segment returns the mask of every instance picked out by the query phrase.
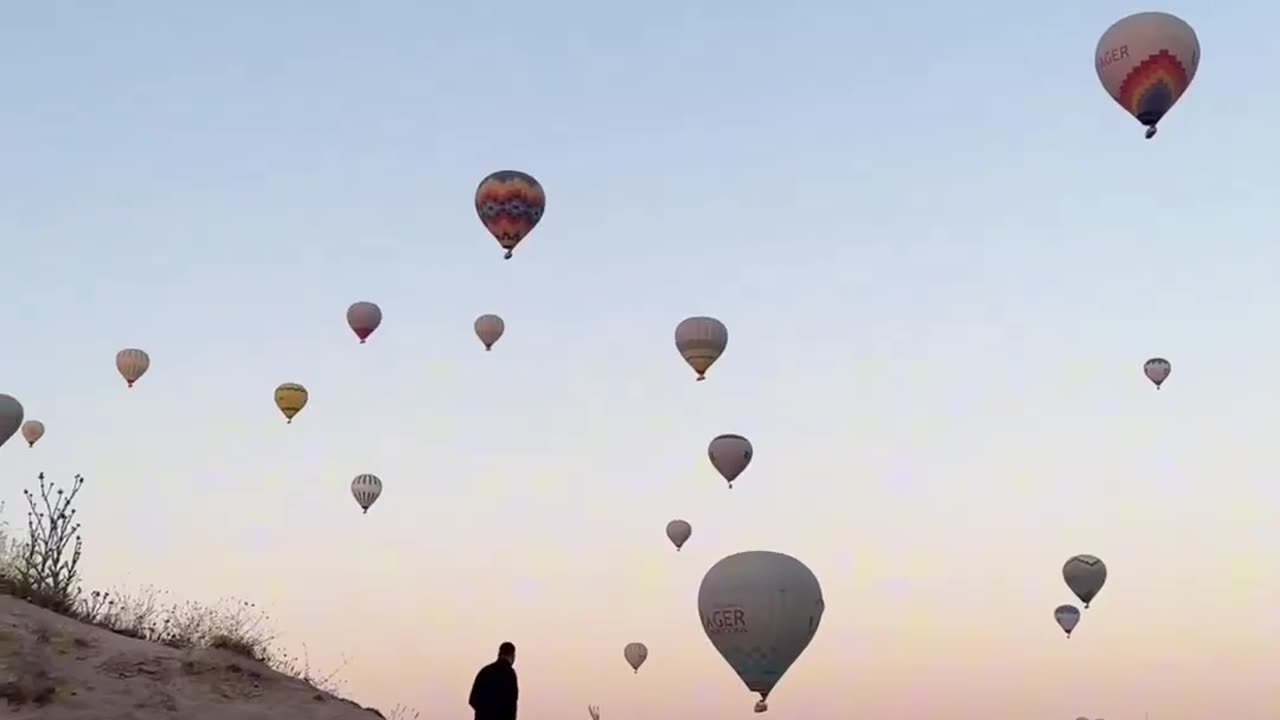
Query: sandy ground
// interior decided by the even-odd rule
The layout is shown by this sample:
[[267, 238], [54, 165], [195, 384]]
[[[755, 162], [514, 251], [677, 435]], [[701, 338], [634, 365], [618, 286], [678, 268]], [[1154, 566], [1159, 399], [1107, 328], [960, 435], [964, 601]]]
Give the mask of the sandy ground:
[[0, 719], [103, 720], [377, 720], [382, 715], [321, 692], [299, 680], [278, 673], [259, 663], [223, 650], [180, 650], [123, 636], [66, 618], [10, 597], [0, 596]]

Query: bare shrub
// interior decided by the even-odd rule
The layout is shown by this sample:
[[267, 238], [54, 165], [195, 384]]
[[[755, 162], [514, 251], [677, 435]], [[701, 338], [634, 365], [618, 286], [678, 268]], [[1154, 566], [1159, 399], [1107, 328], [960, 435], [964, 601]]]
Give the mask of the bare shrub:
[[402, 704], [397, 704], [393, 709], [384, 715], [385, 720], [417, 720], [421, 714], [417, 710]]
[[43, 472], [39, 477], [39, 499], [29, 490], [22, 491], [29, 504], [27, 538], [13, 545], [1, 590], [56, 612], [67, 614], [75, 609], [79, 594], [77, 569], [82, 549], [82, 539], [78, 533], [80, 525], [74, 521], [76, 510], [71, 506], [85, 480], [78, 473], [69, 492], [46, 481]]

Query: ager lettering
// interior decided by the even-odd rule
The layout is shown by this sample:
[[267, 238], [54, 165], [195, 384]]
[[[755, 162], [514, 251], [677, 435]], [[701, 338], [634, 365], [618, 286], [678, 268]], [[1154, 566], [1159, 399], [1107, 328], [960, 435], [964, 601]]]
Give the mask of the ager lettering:
[[1096, 61], [1098, 67], [1103, 67], [1121, 60], [1129, 58], [1129, 49], [1126, 44], [1117, 48], [1112, 48], [1105, 51], [1100, 54]]
[[704, 619], [704, 624], [708, 633], [743, 633], [748, 631], [745, 619], [745, 612], [740, 608], [714, 609], [709, 616]]

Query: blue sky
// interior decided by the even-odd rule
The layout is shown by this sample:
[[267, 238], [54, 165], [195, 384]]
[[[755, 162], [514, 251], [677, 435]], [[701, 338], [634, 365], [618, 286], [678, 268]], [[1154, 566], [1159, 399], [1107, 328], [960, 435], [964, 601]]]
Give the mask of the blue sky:
[[[370, 622], [413, 636], [405, 587], [516, 582], [532, 566], [558, 582], [663, 548], [665, 520], [696, 504], [694, 542], [720, 529], [738, 545], [800, 546], [829, 592], [826, 657], [868, 628], [837, 625], [842, 610], [897, 591], [864, 587], [845, 561], [870, 552], [892, 567], [896, 547], [943, 554], [964, 536], [979, 553], [1040, 532], [1018, 555], [1033, 568], [1043, 547], [1049, 585], [1070, 553], [1127, 554], [1157, 566], [1133, 609], [1159, 601], [1177, 563], [1150, 549], [1210, 522], [1234, 539], [1204, 551], [1209, 567], [1280, 540], [1246, 509], [1276, 502], [1269, 379], [1274, 363], [1275, 94], [1259, 90], [1280, 57], [1271, 35], [1280, 7], [1258, 2], [1163, 5], [1195, 26], [1204, 51], [1198, 77], [1151, 142], [1099, 86], [1091, 59], [1098, 36], [1133, 4], [734, 2], [568, 3], [58, 2], [0, 8], [0, 236], [5, 242], [7, 351], [0, 356], [0, 384], [50, 429], [34, 452], [10, 442], [0, 454], [10, 522], [22, 523], [16, 487], [42, 469], [59, 478], [85, 473], [86, 581], [155, 583], [192, 597], [226, 592], [274, 604], [288, 630], [303, 637], [392, 593], [404, 607]], [[508, 263], [475, 217], [471, 195], [482, 176], [504, 167], [532, 172], [548, 191], [546, 216]], [[351, 686], [374, 702], [414, 701], [426, 715], [455, 710], [463, 691], [386, 675], [384, 648], [354, 636], [309, 641], [323, 658], [354, 652]], [[750, 515], [715, 516], [725, 499], [704, 465], [705, 442], [720, 432], [742, 432], [757, 444], [757, 461], [736, 493]], [[718, 316], [730, 327], [730, 349], [698, 386], [671, 346], [675, 323], [698, 313]], [[1005, 711], [1130, 717], [1140, 700], [1097, 675], [1097, 689], [1113, 710], [1066, 707], [1049, 684]], [[677, 641], [725, 686], [713, 703], [747, 703], [694, 626]], [[367, 346], [358, 346], [342, 319], [348, 303], [378, 301], [386, 318]], [[361, 520], [345, 486], [360, 471], [380, 474], [388, 486], [383, 502]], [[796, 709], [831, 708], [841, 683], [789, 677]], [[286, 428], [270, 397], [283, 381], [307, 384], [312, 403]], [[127, 393], [112, 356], [127, 345], [149, 350], [153, 369]], [[1275, 717], [1248, 688], [1211, 687], [1239, 720]], [[336, 566], [364, 573], [358, 587], [323, 602], [306, 599]], [[504, 316], [508, 334], [486, 355], [469, 328], [486, 311]], [[461, 678], [503, 637], [457, 635]], [[1169, 357], [1174, 374], [1158, 398], [1140, 374], [1150, 355]], [[1232, 612], [1255, 619], [1250, 636], [1280, 636], [1261, 602]], [[548, 713], [594, 701], [563, 692], [532, 700]], [[866, 707], [909, 716], [868, 679]], [[509, 556], [503, 537], [541, 545], [536, 562]], [[1189, 700], [1170, 697], [1166, 717], [1199, 717]], [[609, 591], [627, 597], [641, 581], [620, 570]], [[992, 718], [956, 688], [946, 704]], [[671, 606], [693, 618], [693, 592], [682, 588]], [[1034, 609], [1051, 624], [1054, 593]], [[893, 582], [931, 586], [927, 572]], [[1039, 577], [1007, 591], [1024, 598]]]

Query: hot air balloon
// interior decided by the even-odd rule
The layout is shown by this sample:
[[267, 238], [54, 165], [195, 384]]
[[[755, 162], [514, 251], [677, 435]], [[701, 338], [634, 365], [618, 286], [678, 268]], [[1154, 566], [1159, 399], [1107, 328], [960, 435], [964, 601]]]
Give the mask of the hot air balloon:
[[1144, 363], [1143, 372], [1150, 381], [1153, 382], [1158, 390], [1171, 373], [1171, 363], [1165, 359], [1157, 357], [1150, 359]]
[[1072, 632], [1080, 620], [1081, 614], [1080, 610], [1072, 605], [1061, 605], [1055, 609], [1054, 614], [1055, 620], [1065, 632], [1067, 637], [1070, 638]]
[[0, 394], [0, 447], [18, 431], [23, 422], [24, 414], [24, 409], [20, 402], [12, 396], [7, 394]]
[[274, 398], [277, 406], [287, 419], [287, 422], [291, 424], [293, 417], [305, 407], [309, 398], [308, 391], [302, 385], [294, 383], [283, 383], [275, 389]]
[[684, 520], [676, 519], [670, 521], [666, 527], [666, 535], [679, 551], [683, 545], [690, 538], [692, 530], [690, 524]]
[[382, 312], [379, 306], [374, 303], [365, 301], [358, 301], [349, 306], [346, 316], [349, 325], [359, 339], [361, 344], [366, 343], [367, 338], [380, 326], [382, 319]]
[[705, 380], [705, 373], [726, 350], [728, 338], [727, 328], [718, 320], [711, 317], [698, 316], [685, 319], [678, 324], [675, 331], [675, 344], [681, 355], [697, 374], [697, 381]]
[[811, 641], [820, 623], [825, 608], [819, 581], [803, 563], [785, 554], [766, 551], [748, 551], [724, 557], [708, 571], [699, 588], [698, 605], [701, 622], [709, 639], [750, 691], [761, 694], [756, 712], [765, 712], [770, 692]]
[[487, 352], [501, 338], [505, 330], [505, 323], [500, 316], [493, 314], [486, 314], [478, 317], [474, 323], [474, 332], [484, 345]]
[[1062, 571], [1065, 582], [1069, 588], [1081, 601], [1086, 609], [1090, 607], [1091, 602], [1104, 586], [1107, 576], [1107, 568], [1101, 559], [1091, 555], [1077, 555], [1067, 560]]
[[713, 438], [708, 447], [708, 455], [712, 464], [720, 473], [732, 489], [732, 483], [748, 466], [753, 456], [753, 449], [751, 444], [744, 436], [733, 434], [723, 434]]
[[624, 658], [637, 674], [639, 668], [646, 660], [648, 656], [648, 649], [643, 643], [633, 642], [625, 646], [624, 651]]
[[514, 249], [537, 225], [544, 213], [546, 200], [544, 190], [537, 180], [525, 173], [511, 170], [493, 172], [481, 181], [475, 193], [476, 210], [483, 224], [506, 251], [504, 258], [511, 259]]
[[1157, 124], [1185, 92], [1196, 73], [1200, 59], [1200, 46], [1195, 32], [1186, 22], [1171, 14], [1160, 12], [1140, 12], [1119, 20], [1104, 32], [1095, 50], [1095, 65], [1098, 76], [1104, 88], [1116, 102], [1147, 128], [1145, 137], [1150, 140], [1157, 133]]
[[116, 358], [116, 366], [119, 372], [126, 381], [129, 388], [133, 387], [134, 383], [148, 371], [150, 362], [149, 356], [145, 351], [134, 348], [127, 348], [118, 352]]
[[41, 439], [45, 432], [45, 427], [43, 423], [37, 420], [27, 420], [21, 427], [21, 432], [24, 438], [28, 442], [29, 447], [33, 447], [36, 442]]
[[360, 474], [355, 477], [351, 484], [351, 491], [355, 499], [366, 514], [368, 510], [380, 496], [382, 492], [382, 482], [377, 476], [370, 474]]

